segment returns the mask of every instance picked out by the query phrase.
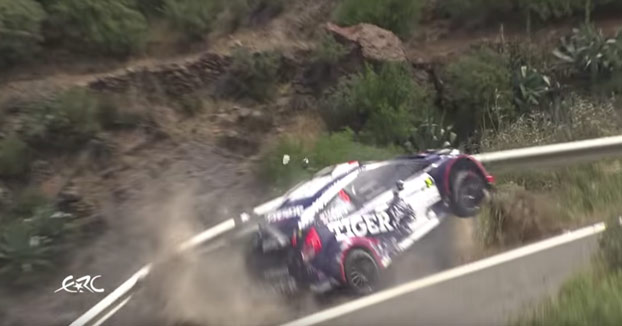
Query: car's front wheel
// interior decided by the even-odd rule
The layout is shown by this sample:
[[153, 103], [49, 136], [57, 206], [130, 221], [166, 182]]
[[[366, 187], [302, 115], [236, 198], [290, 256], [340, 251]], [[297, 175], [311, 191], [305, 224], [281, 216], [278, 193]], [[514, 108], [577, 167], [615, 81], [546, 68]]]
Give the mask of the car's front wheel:
[[348, 287], [355, 295], [365, 295], [377, 291], [380, 286], [380, 269], [375, 260], [367, 251], [360, 249], [353, 249], [347, 255], [344, 268]]
[[478, 214], [481, 209], [482, 204], [487, 195], [486, 183], [483, 177], [479, 174], [472, 170], [459, 170], [454, 176], [452, 184], [451, 203], [454, 214], [460, 217], [472, 217]]

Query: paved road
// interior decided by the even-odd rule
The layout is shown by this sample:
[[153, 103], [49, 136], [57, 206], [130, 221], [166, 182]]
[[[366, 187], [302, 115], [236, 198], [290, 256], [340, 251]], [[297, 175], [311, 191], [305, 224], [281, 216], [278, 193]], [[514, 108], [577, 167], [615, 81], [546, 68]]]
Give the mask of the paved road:
[[[202, 258], [186, 267], [168, 274], [165, 281], [158, 281], [154, 288], [141, 289], [130, 303], [109, 320], [105, 325], [117, 325], [153, 323], [176, 324], [181, 321], [191, 321], [193, 325], [220, 324], [269, 325], [281, 323], [313, 313], [325, 308], [349, 301], [351, 297], [337, 294], [319, 307], [313, 300], [302, 300], [293, 305], [287, 305], [285, 309], [273, 311], [270, 300], [258, 303], [251, 298], [252, 289], [238, 276], [242, 268], [237, 260], [226, 257], [229, 253], [213, 253]], [[399, 284], [442, 271], [462, 264], [470, 249], [472, 238], [470, 232], [474, 221], [453, 219], [447, 220], [418, 243], [405, 255], [395, 262], [394, 284]], [[247, 312], [246, 308], [250, 310], [269, 310], [264, 317], [238, 319], [234, 315]], [[226, 266], [213, 266], [213, 260], [222, 262]], [[163, 300], [153, 300], [161, 296], [164, 289], [166, 296]], [[174, 286], [161, 286], [172, 283]], [[282, 309], [286, 305], [278, 304]]]
[[554, 293], [564, 281], [573, 274], [587, 267], [597, 245], [597, 236], [591, 236], [586, 238], [502, 264], [409, 293], [357, 311], [324, 322], [316, 325], [377, 325], [381, 323], [385, 325], [467, 326], [504, 325], [510, 317], [520, 313], [526, 304], [532, 303], [545, 295]]

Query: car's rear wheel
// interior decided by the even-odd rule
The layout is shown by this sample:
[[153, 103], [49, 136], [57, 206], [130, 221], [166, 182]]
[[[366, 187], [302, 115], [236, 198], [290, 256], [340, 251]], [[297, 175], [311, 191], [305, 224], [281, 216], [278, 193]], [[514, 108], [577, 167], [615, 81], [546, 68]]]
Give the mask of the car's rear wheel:
[[380, 270], [375, 260], [367, 251], [360, 249], [353, 249], [347, 255], [344, 268], [348, 287], [355, 295], [365, 295], [374, 292], [380, 288]]
[[452, 210], [457, 217], [472, 217], [478, 214], [481, 209], [482, 204], [487, 195], [486, 183], [483, 177], [475, 171], [470, 169], [456, 171], [453, 177], [451, 199]]

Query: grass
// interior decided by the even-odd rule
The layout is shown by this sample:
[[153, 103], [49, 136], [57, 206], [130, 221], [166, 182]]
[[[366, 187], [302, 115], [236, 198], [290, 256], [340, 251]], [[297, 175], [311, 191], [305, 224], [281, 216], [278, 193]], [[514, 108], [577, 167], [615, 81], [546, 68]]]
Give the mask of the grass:
[[530, 326], [561, 325], [565, 326], [600, 325], [622, 325], [622, 319], [622, 275], [622, 271], [604, 272], [593, 271], [576, 277], [566, 283], [555, 297], [547, 300], [532, 311], [510, 322], [511, 326]]
[[622, 271], [622, 227], [620, 217], [613, 215], [607, 222], [607, 230], [599, 237], [600, 251], [595, 257], [592, 268], [589, 272], [581, 274], [566, 282], [555, 296], [547, 299], [532, 307], [520, 316], [510, 321], [510, 326], [562, 325], [566, 326], [583, 325], [622, 325]]
[[[498, 188], [495, 198], [480, 216], [478, 232], [481, 240], [485, 245], [511, 245], [534, 240], [561, 230], [622, 211], [622, 204], [619, 199], [622, 186], [622, 175], [619, 171], [620, 161], [603, 161], [598, 163], [577, 165], [552, 169], [532, 169], [525, 171], [506, 171], [497, 175]], [[542, 112], [523, 117], [493, 133], [485, 135], [482, 144], [482, 151], [492, 151], [606, 136], [619, 134], [622, 125], [617, 118], [618, 114], [610, 100], [599, 102], [571, 95], [561, 107], [564, 117], [555, 118], [550, 114]]]
[[[314, 173], [327, 166], [352, 160], [379, 160], [393, 157], [398, 155], [400, 151], [394, 148], [379, 148], [357, 143], [351, 130], [337, 133], [321, 135], [311, 141], [293, 136], [282, 137], [263, 155], [258, 172], [260, 177], [272, 184], [273, 192], [283, 191], [304, 179], [310, 177]], [[283, 161], [283, 155], [289, 155], [291, 161], [284, 166]], [[303, 164], [304, 158], [309, 160], [308, 167]]]
[[417, 24], [421, 16], [421, 12], [425, 2], [421, 0], [342, 0], [337, 6], [334, 13], [334, 17], [339, 24], [346, 25], [354, 25], [360, 23], [370, 23], [389, 30], [403, 38], [408, 37], [413, 31], [414, 26]]

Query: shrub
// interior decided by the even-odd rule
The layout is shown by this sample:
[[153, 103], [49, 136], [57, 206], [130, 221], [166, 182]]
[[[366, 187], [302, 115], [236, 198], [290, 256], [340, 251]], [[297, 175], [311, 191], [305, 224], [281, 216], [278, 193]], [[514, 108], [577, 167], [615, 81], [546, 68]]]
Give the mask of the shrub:
[[487, 48], [480, 48], [459, 58], [447, 66], [444, 72], [446, 88], [445, 93], [445, 100], [454, 116], [454, 121], [458, 122], [456, 127], [459, 137], [464, 138], [469, 136], [475, 131], [481, 128], [487, 128], [496, 126], [502, 121], [515, 116], [511, 103], [511, 74], [507, 57]]
[[163, 13], [164, 17], [172, 23], [175, 27], [184, 32], [193, 40], [202, 39], [212, 30], [214, 22], [219, 12], [223, 9], [221, 1], [215, 0], [164, 0]]
[[340, 43], [330, 34], [326, 32], [321, 32], [319, 39], [319, 43], [316, 47], [313, 53], [313, 61], [324, 64], [333, 65], [338, 63], [344, 56], [348, 54], [348, 48], [344, 45]]
[[219, 86], [217, 92], [225, 96], [237, 98], [247, 97], [259, 101], [266, 101], [273, 97], [276, 90], [276, 85], [278, 81], [278, 74], [280, 66], [280, 58], [278, 54], [271, 52], [266, 52], [252, 53], [248, 48], [239, 47], [234, 50], [232, 57], [232, 63], [227, 72], [219, 82]]
[[600, 239], [600, 248], [604, 262], [613, 270], [617, 270], [622, 271], [622, 221], [620, 217], [616, 216], [607, 221], [607, 227]]
[[[394, 157], [400, 152], [394, 148], [380, 148], [364, 145], [355, 141], [353, 132], [347, 130], [342, 132], [322, 135], [311, 144], [306, 144], [301, 139], [294, 137], [283, 137], [263, 155], [260, 166], [259, 173], [262, 178], [274, 186], [275, 190], [282, 191], [299, 181], [309, 177], [314, 173], [327, 166], [352, 160], [379, 160]], [[283, 165], [283, 155], [289, 155], [290, 159], [289, 164]], [[308, 167], [302, 163], [306, 157], [309, 162]]]
[[536, 14], [540, 20], [547, 21], [551, 19], [571, 16], [577, 12], [585, 9], [586, 1], [587, 0], [518, 0], [518, 7], [525, 11]]
[[164, 4], [164, 0], [134, 0], [134, 1], [138, 10], [146, 16], [155, 16], [159, 15], [163, 12]]
[[141, 13], [133, 8], [133, 3], [128, 0], [60, 0], [51, 7], [52, 22], [53, 26], [60, 31], [66, 41], [79, 50], [85, 49], [93, 52], [121, 56], [125, 56], [142, 49], [146, 42], [148, 28], [146, 19]]
[[523, 11], [536, 14], [541, 21], [546, 21], [573, 16], [582, 12], [588, 16], [595, 7], [600, 7], [615, 1], [613, 0], [517, 0], [518, 7], [522, 9]]
[[619, 325], [622, 321], [622, 310], [618, 308], [622, 305], [622, 272], [599, 275], [596, 271], [578, 276], [565, 283], [554, 298], [547, 299], [530, 312], [525, 313], [519, 318], [509, 324], [515, 326], [558, 325]]
[[276, 16], [281, 13], [285, 6], [286, 2], [285, 0], [231, 0], [225, 2], [226, 4], [224, 10], [218, 18], [219, 27], [224, 27], [225, 31], [232, 32], [241, 26], [258, 25]]
[[28, 215], [23, 215], [0, 228], [0, 271], [0, 275], [5, 275], [19, 282], [35, 276], [37, 272], [51, 268], [53, 260], [61, 248], [61, 240], [67, 236], [76, 227], [68, 219], [68, 215], [54, 212], [54, 207], [46, 203], [42, 205], [31, 208]]
[[384, 63], [377, 72], [370, 66], [366, 66], [364, 72], [342, 78], [335, 92], [325, 99], [324, 114], [327, 125], [333, 130], [349, 127], [359, 134], [366, 143], [381, 145], [396, 144], [402, 145], [412, 134], [415, 127], [426, 121], [430, 113], [429, 95], [426, 90], [418, 85], [412, 80], [408, 66], [395, 63]]
[[100, 110], [100, 104], [97, 98], [93, 92], [85, 88], [73, 88], [59, 95], [58, 98], [48, 103], [43, 103], [34, 107], [29, 124], [25, 132], [29, 140], [37, 144], [41, 144], [58, 147], [72, 148], [85, 142], [97, 133], [101, 127], [100, 119], [101, 115]]
[[418, 22], [420, 18], [422, 8], [425, 3], [423, 0], [342, 0], [335, 9], [334, 17], [337, 22], [342, 25], [354, 25], [360, 23], [369, 23], [390, 30], [399, 36], [404, 37], [409, 36], [413, 28]]
[[516, 120], [501, 126], [498, 130], [484, 133], [481, 144], [481, 151], [491, 151], [504, 150], [529, 146], [540, 145], [617, 135], [621, 132], [622, 122], [620, 115], [616, 110], [612, 101], [605, 101], [597, 103], [571, 93], [567, 98], [563, 99], [557, 109], [550, 112], [534, 112], [520, 117]]
[[535, 68], [526, 66], [522, 66], [515, 74], [513, 81], [514, 93], [514, 101], [521, 114], [529, 111], [531, 107], [545, 106], [549, 104], [549, 95], [553, 93], [554, 90], [559, 88], [558, 84], [552, 82], [550, 77], [540, 72]]
[[10, 177], [21, 176], [27, 171], [29, 164], [29, 149], [26, 143], [14, 136], [11, 136], [0, 141], [0, 176], [5, 177]]
[[41, 6], [36, 2], [32, 0], [22, 0], [18, 1], [10, 0], [0, 0], [0, 67], [8, 66], [31, 57], [36, 53], [39, 41], [41, 41], [41, 24], [45, 17], [45, 13]]
[[614, 72], [622, 69], [622, 33], [618, 32], [615, 37], [609, 38], [603, 35], [602, 31], [591, 25], [583, 25], [578, 29], [574, 29], [572, 36], [561, 38], [561, 46], [554, 51], [554, 55], [561, 61], [571, 66], [574, 73], [584, 74], [590, 76], [593, 80], [599, 78], [608, 77]]
[[442, 15], [448, 17], [453, 21], [460, 24], [467, 23], [476, 24], [483, 23], [500, 15], [510, 12], [513, 7], [513, 0], [472, 0], [468, 1], [460, 0], [438, 0], [436, 3], [436, 10]]

